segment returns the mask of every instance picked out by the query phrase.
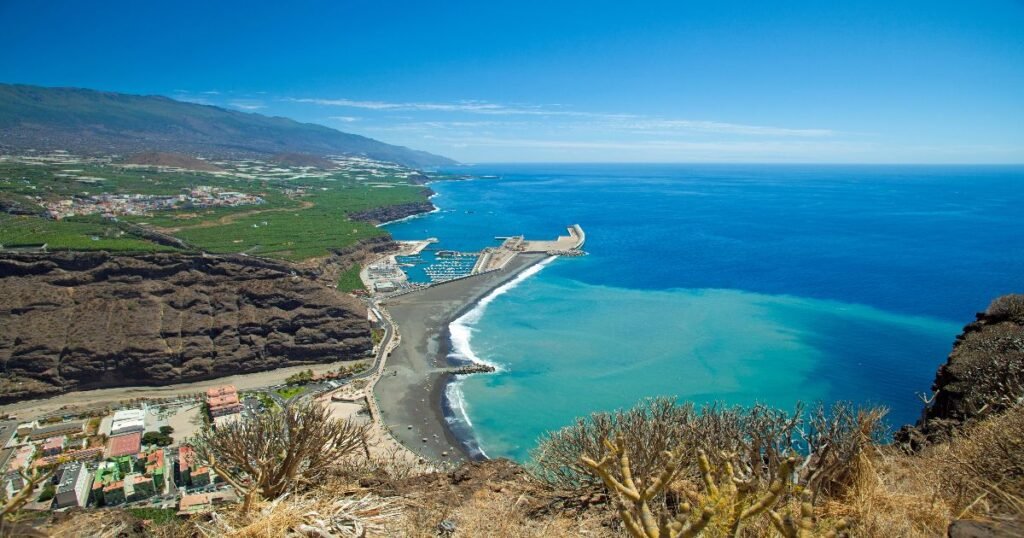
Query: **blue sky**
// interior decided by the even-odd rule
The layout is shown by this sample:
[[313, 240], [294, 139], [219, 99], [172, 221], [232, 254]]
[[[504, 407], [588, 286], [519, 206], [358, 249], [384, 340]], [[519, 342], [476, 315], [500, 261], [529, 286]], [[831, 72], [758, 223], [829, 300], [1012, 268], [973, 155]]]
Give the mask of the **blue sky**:
[[654, 2], [591, 1], [439, 2], [342, 1], [334, 2], [106, 2], [0, 0], [0, 81], [154, 94], [318, 123], [470, 162], [502, 161], [823, 162], [1024, 163], [1024, 1], [735, 2], [731, 0]]

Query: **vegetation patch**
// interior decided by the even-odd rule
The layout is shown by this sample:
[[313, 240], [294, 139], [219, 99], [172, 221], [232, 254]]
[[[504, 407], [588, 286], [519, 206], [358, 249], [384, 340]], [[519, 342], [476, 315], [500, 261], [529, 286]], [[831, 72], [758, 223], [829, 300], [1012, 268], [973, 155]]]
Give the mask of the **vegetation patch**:
[[286, 400], [291, 398], [305, 391], [305, 388], [302, 386], [290, 386], [274, 390], [276, 393]]
[[[362, 240], [387, 234], [372, 224], [350, 216], [381, 208], [424, 202], [426, 189], [410, 182], [408, 169], [387, 163], [353, 161], [338, 169], [313, 173], [302, 167], [291, 168], [254, 161], [220, 161], [209, 165], [226, 170], [218, 173], [198, 171], [132, 167], [99, 159], [66, 157], [53, 163], [15, 157], [0, 160], [0, 244], [6, 248], [46, 246], [51, 250], [96, 250], [140, 252], [175, 250], [146, 238], [135, 236], [118, 220], [181, 239], [199, 251], [222, 254], [237, 253], [295, 261], [329, 255], [331, 250], [348, 248]], [[113, 220], [96, 213], [54, 220], [46, 216], [55, 203], [74, 204], [103, 195], [186, 196], [174, 209], [162, 209], [113, 215]], [[221, 192], [258, 196], [264, 203], [227, 206], [190, 206], [188, 195], [193, 189], [208, 188]], [[338, 286], [347, 292], [361, 288], [356, 267], [356, 275], [344, 275]], [[71, 211], [60, 205], [60, 217]]]
[[349, 292], [364, 290], [366, 290], [360, 277], [361, 265], [355, 264], [340, 275], [338, 281], [337, 287], [340, 291]]

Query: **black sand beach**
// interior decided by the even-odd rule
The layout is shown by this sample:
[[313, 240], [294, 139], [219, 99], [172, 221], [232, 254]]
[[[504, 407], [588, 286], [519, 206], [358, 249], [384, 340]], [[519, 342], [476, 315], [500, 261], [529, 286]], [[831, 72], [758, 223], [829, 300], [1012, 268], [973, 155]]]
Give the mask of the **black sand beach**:
[[447, 425], [442, 408], [443, 393], [449, 374], [443, 369], [450, 366], [447, 357], [449, 350], [448, 325], [470, 309], [483, 297], [524, 270], [547, 257], [543, 254], [518, 254], [504, 269], [438, 285], [389, 300], [384, 303], [399, 331], [401, 342], [388, 358], [384, 374], [376, 385], [375, 392], [383, 420], [398, 440], [417, 453], [428, 459], [457, 461], [466, 459], [471, 455]]

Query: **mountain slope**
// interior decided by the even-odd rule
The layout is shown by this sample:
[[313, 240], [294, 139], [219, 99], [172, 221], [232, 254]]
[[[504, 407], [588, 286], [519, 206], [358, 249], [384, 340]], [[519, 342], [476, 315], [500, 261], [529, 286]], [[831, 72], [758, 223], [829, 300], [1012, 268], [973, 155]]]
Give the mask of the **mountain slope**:
[[161, 151], [197, 153], [213, 157], [299, 153], [318, 155], [361, 155], [413, 167], [428, 167], [453, 164], [452, 160], [425, 152], [388, 144], [362, 136], [342, 132], [320, 125], [298, 122], [286, 118], [234, 111], [212, 106], [177, 101], [163, 96], [142, 96], [73, 88], [52, 88], [24, 85], [0, 84], [0, 148], [9, 150], [40, 149], [65, 150], [76, 152], [134, 153], [145, 151]]

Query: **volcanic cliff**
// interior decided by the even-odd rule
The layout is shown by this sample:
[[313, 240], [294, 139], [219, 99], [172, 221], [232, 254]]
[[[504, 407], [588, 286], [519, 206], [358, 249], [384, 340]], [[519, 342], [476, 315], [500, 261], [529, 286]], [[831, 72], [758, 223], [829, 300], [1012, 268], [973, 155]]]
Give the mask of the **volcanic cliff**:
[[370, 353], [372, 345], [363, 305], [357, 300], [327, 287], [289, 266], [254, 258], [167, 254], [121, 256], [99, 253], [3, 254], [0, 261], [0, 403], [76, 390], [129, 385], [160, 385], [291, 366], [360, 358]]
[[896, 440], [918, 448], [931, 443], [947, 440], [957, 431], [988, 416], [1021, 403], [1021, 395], [1024, 391], [1024, 294], [1012, 294], [996, 298], [985, 311], [977, 314], [974, 322], [969, 323], [957, 337], [947, 361], [938, 369], [928, 402], [922, 416], [914, 426], [904, 426], [896, 435]]

